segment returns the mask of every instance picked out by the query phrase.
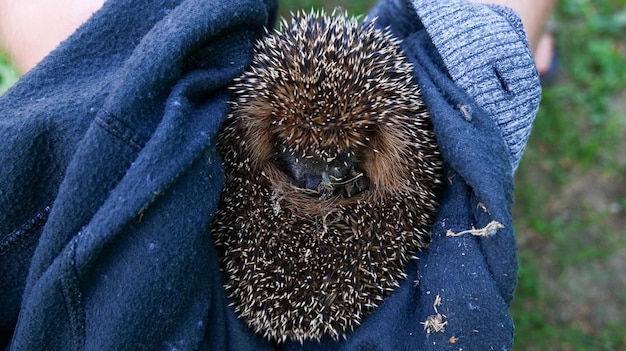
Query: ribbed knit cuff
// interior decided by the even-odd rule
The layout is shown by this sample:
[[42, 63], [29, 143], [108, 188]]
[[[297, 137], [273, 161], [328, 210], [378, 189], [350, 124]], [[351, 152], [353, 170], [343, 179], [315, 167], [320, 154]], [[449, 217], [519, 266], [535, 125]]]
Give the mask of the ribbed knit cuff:
[[538, 75], [519, 16], [511, 9], [493, 5], [476, 4], [463, 0], [432, 1], [428, 0], [412, 0], [413, 6], [439, 52], [453, 80], [482, 106], [495, 120], [509, 149], [512, 168], [516, 170], [522, 157], [541, 98], [541, 87]]

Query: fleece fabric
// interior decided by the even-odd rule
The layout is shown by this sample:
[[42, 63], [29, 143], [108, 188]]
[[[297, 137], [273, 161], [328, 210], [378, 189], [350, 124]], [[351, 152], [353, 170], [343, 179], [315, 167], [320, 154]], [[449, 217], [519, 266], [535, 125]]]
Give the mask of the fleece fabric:
[[[433, 232], [432, 246], [407, 267], [408, 279], [345, 339], [275, 345], [254, 334], [237, 318], [225, 294], [219, 263], [208, 228], [223, 186], [223, 172], [214, 139], [228, 108], [228, 84], [243, 71], [251, 59], [254, 42], [275, 22], [276, 0], [233, 0], [226, 2], [194, 0], [108, 0], [96, 14], [0, 98], [0, 348], [10, 350], [372, 350], [511, 349], [514, 327], [507, 311], [516, 285], [517, 260], [511, 213], [513, 171], [518, 163], [539, 99], [539, 85], [518, 18], [507, 9], [474, 5], [461, 1], [382, 1], [373, 11], [379, 26], [389, 26], [403, 41], [403, 48], [415, 66], [415, 76], [430, 111], [447, 169], [445, 190]], [[441, 24], [454, 19], [463, 26], [456, 43]], [[489, 236], [446, 236], [447, 232], [459, 233], [474, 228], [492, 228]], [[476, 26], [497, 25], [504, 38], [485, 30], [482, 38]], [[500, 47], [504, 49], [491, 51], [489, 61], [479, 54], [482, 46]], [[472, 48], [462, 63], [451, 48]], [[476, 87], [462, 80], [471, 75], [482, 79]]]

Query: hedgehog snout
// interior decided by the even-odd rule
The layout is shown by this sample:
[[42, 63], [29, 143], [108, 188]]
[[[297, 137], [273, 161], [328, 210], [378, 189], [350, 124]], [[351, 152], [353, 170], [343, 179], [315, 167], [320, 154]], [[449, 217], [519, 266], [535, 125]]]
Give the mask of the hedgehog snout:
[[321, 164], [306, 165], [306, 162], [301, 161], [293, 167], [303, 166], [302, 169], [298, 171], [299, 177], [294, 177], [294, 178], [300, 187], [313, 190], [319, 190], [320, 186], [324, 186], [322, 183], [330, 184], [344, 181], [348, 179], [354, 168], [351, 164], [345, 163], [338, 165], [330, 163], [330, 164]]
[[352, 157], [337, 157], [324, 159], [318, 156], [311, 156], [299, 157], [287, 154], [283, 154], [280, 160], [284, 170], [293, 180], [296, 185], [301, 188], [317, 191], [323, 199], [337, 196], [342, 197], [351, 197], [369, 188], [369, 182], [365, 174], [358, 165], [358, 161]]

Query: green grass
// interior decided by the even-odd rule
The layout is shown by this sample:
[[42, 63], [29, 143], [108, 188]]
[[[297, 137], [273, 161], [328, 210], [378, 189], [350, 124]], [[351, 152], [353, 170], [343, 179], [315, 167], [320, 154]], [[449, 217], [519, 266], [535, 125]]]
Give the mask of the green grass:
[[324, 9], [327, 11], [331, 11], [336, 8], [346, 9], [351, 14], [356, 16], [366, 14], [378, 1], [366, 0], [350, 1], [349, 4], [345, 1], [333, 0], [301, 0], [287, 1], [281, 0], [280, 3], [279, 11], [282, 16], [289, 17], [290, 12], [295, 12], [299, 10], [303, 10], [307, 11], [313, 8], [316, 9]]
[[[556, 35], [560, 55], [561, 73], [557, 83], [544, 89], [543, 100], [523, 162], [517, 174], [516, 230], [521, 243], [519, 285], [511, 312], [516, 324], [516, 350], [618, 350], [626, 348], [623, 324], [612, 321], [586, 321], [601, 305], [584, 291], [603, 289], [602, 272], [584, 268], [604, 264], [611, 258], [626, 253], [624, 232], [626, 205], [626, 189], [623, 177], [626, 167], [619, 154], [624, 150], [626, 131], [626, 107], [624, 103], [626, 88], [626, 3], [622, 0], [561, 0], [555, 16], [557, 26]], [[576, 299], [581, 308], [589, 308], [591, 312], [577, 317], [565, 316], [563, 304], [567, 298]], [[577, 275], [584, 275], [599, 285], [566, 289], [570, 278]], [[626, 289], [622, 284], [612, 303], [623, 307], [626, 303]], [[612, 203], [613, 210], [598, 207], [593, 198], [599, 196]], [[564, 287], [557, 293], [548, 289], [548, 285]], [[610, 271], [606, 274], [624, 274]]]
[[[578, 299], [579, 305], [598, 308], [584, 291], [595, 287], [568, 288], [572, 276], [585, 275], [592, 281], [601, 282], [603, 274], [623, 275], [625, 273], [588, 269], [584, 267], [603, 266], [614, 255], [626, 255], [626, 183], [622, 176], [626, 171], [626, 157], [619, 155], [626, 150], [626, 41], [626, 0], [561, 0], [555, 16], [557, 27], [556, 33], [560, 56], [561, 70], [558, 82], [544, 90], [543, 100], [523, 162], [516, 176], [516, 229], [520, 244], [520, 267], [518, 288], [511, 312], [516, 324], [516, 350], [613, 350], [626, 349], [623, 324], [611, 320], [587, 321], [588, 316], [570, 317], [564, 311], [564, 296]], [[280, 14], [287, 17], [291, 11], [325, 8], [329, 11], [340, 5], [356, 16], [365, 13], [376, 1], [355, 1], [347, 5], [341, 1], [300, 0], [282, 4]], [[17, 79], [17, 74], [0, 54], [0, 94]], [[626, 288], [619, 286], [622, 290], [610, 296], [626, 307]], [[601, 196], [603, 201], [611, 203], [611, 207], [599, 207], [594, 197]], [[557, 295], [551, 287], [557, 286]]]
[[9, 63], [1, 51], [0, 53], [0, 95], [2, 94], [16, 82], [19, 76], [16, 70]]

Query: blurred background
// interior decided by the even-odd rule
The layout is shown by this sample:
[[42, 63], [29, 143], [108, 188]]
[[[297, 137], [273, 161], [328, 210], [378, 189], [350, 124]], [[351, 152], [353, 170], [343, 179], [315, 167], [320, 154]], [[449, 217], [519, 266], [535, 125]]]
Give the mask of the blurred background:
[[[544, 84], [543, 99], [523, 161], [516, 175], [516, 200], [514, 211], [519, 248], [520, 267], [518, 288], [511, 312], [516, 324], [516, 350], [626, 350], [626, 181], [623, 177], [626, 173], [626, 0], [559, 0], [553, 21], [558, 55], [557, 75]], [[376, 1], [366, 0], [352, 1], [348, 4], [339, 1], [323, 0], [281, 1], [281, 15], [288, 17], [290, 11], [315, 8], [331, 10], [340, 5], [354, 15], [366, 14]], [[0, 95], [18, 79], [18, 75], [4, 55], [0, 54]]]

